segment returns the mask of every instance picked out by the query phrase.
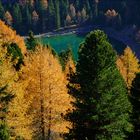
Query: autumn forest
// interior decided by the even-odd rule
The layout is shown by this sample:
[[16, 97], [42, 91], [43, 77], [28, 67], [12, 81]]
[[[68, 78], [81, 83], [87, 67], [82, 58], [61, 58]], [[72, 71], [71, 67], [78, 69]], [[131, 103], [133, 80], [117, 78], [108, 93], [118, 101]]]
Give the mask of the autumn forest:
[[[104, 0], [10, 0], [0, 0], [0, 140], [140, 140], [140, 64], [139, 60], [140, 34], [140, 15], [136, 12], [139, 12], [139, 2], [128, 0], [117, 0], [113, 2], [110, 0], [102, 1]], [[72, 49], [71, 44], [62, 44], [68, 47], [59, 52], [50, 44], [49, 40], [53, 38], [60, 48], [63, 48], [59, 43], [59, 37], [63, 36], [68, 37], [67, 35], [73, 35], [84, 38], [79, 45], [78, 52]], [[124, 51], [118, 53], [114, 46]], [[48, 42], [42, 43], [45, 37]], [[76, 43], [76, 36], [72, 41]], [[78, 58], [73, 57], [75, 52]], [[115, 40], [114, 44], [109, 40]], [[123, 50], [121, 44], [125, 46]]]

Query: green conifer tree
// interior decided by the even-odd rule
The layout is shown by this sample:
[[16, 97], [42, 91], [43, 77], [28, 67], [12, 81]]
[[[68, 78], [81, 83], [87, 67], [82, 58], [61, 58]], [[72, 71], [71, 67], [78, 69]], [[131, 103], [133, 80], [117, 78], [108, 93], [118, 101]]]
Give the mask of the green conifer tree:
[[46, 0], [40, 0], [38, 4], [39, 9], [39, 13], [41, 22], [40, 23], [42, 26], [42, 32], [45, 32], [46, 31], [47, 19], [47, 15], [48, 1]]
[[73, 61], [74, 63], [74, 58], [71, 46], [68, 48], [66, 49], [68, 50], [62, 50], [64, 51], [60, 52], [59, 56], [60, 64], [62, 65], [62, 69], [64, 72], [66, 64], [69, 60], [70, 57]]
[[135, 140], [139, 140], [140, 138], [140, 74], [139, 72], [136, 76], [136, 77], [133, 82], [132, 85], [130, 97], [130, 100], [133, 106], [133, 111], [132, 120], [134, 127], [134, 133], [130, 136], [132, 136], [131, 139]]
[[29, 5], [26, 4], [24, 8], [24, 14], [23, 15], [24, 19], [23, 17], [24, 22], [23, 20], [25, 32], [28, 32], [31, 28], [31, 20], [32, 22], [31, 14], [29, 9]]
[[55, 17], [55, 10], [53, 0], [49, 0], [48, 9], [48, 25], [50, 30], [52, 30], [53, 29], [55, 24], [55, 19], [54, 21]]
[[60, 0], [60, 16], [61, 22], [61, 26], [65, 26], [65, 17], [67, 16], [68, 10], [68, 8], [69, 4], [68, 6], [65, 0]]
[[55, 1], [56, 17], [56, 29], [59, 29], [61, 27], [60, 14], [60, 7], [59, 9], [60, 4], [58, 0]]
[[127, 96], [125, 84], [116, 66], [116, 54], [103, 31], [97, 30], [90, 33], [86, 38], [84, 42], [81, 46], [79, 52], [79, 59], [77, 65], [77, 71], [74, 77], [69, 81], [71, 81], [69, 85], [70, 93], [75, 99], [75, 102], [73, 102], [73, 107], [74, 107], [73, 111], [68, 113], [66, 117], [73, 125], [69, 132], [66, 136], [67, 139], [86, 140], [123, 140], [127, 137], [127, 133], [132, 132], [132, 126], [129, 120], [129, 113], [131, 112], [132, 108]]
[[13, 8], [13, 14], [14, 26], [16, 30], [17, 28], [18, 32], [21, 28], [22, 22], [22, 16], [21, 11], [19, 6], [20, 5], [16, 3]]
[[0, 19], [3, 19], [4, 17], [4, 15], [5, 11], [3, 6], [0, 0]]
[[36, 40], [32, 31], [29, 31], [29, 37], [27, 39], [27, 43], [26, 41], [27, 47], [27, 49], [30, 50], [35, 50], [35, 48], [38, 44], [37, 39]]
[[14, 63], [15, 59], [17, 62], [13, 64], [15, 65], [12, 66], [14, 66], [16, 70], [20, 70], [21, 64], [23, 64], [23, 61], [24, 57], [22, 53], [20, 48], [19, 47], [16, 43], [11, 43], [11, 44], [7, 46], [7, 51], [8, 55], [12, 56], [12, 60]]

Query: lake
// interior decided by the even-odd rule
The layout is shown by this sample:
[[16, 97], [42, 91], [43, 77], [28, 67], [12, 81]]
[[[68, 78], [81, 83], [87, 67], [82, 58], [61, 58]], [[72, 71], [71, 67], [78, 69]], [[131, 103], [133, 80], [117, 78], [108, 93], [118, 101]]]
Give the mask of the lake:
[[[56, 52], [59, 53], [64, 50], [65, 50], [69, 47], [71, 47], [75, 58], [76, 60], [78, 57], [78, 50], [80, 43], [82, 43], [83, 42], [86, 35], [78, 35], [74, 34], [70, 34], [68, 35], [62, 35], [50, 37], [45, 37], [41, 38], [41, 42], [44, 44], [48, 44], [55, 49]], [[123, 51], [125, 47], [126, 46], [122, 43], [114, 39], [110, 38], [109, 39], [109, 40], [113, 47], [118, 53], [119, 54], [121, 54]]]

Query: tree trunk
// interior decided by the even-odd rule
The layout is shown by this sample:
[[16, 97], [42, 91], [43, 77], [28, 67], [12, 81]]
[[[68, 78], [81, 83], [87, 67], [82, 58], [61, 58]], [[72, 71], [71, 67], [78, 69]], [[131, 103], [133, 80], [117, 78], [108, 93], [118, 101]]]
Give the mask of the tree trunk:
[[[48, 140], [51, 140], [51, 125], [52, 115], [52, 111], [50, 107], [49, 114], [49, 119], [48, 124], [49, 122], [48, 127]], [[51, 106], [51, 101], [49, 102], [50, 104]]]
[[44, 99], [41, 99], [41, 130], [42, 136], [42, 140], [45, 140], [45, 128], [44, 115]]
[[[49, 106], [50, 106], [49, 109], [49, 113], [48, 124], [49, 122], [48, 127], [48, 140], [51, 140], [51, 131], [52, 117], [52, 106], [51, 108], [52, 104], [51, 98], [50, 97]], [[51, 85], [49, 85], [49, 93], [51, 96]]]
[[45, 120], [44, 115], [44, 98], [43, 93], [44, 95], [43, 90], [42, 84], [43, 80], [42, 82], [41, 68], [40, 71], [40, 94], [41, 100], [40, 98], [40, 103], [41, 107], [40, 105], [41, 109], [40, 107], [41, 111], [41, 131], [42, 135], [41, 133], [42, 137], [42, 138], [40, 139], [45, 140], [45, 122], [44, 118]]

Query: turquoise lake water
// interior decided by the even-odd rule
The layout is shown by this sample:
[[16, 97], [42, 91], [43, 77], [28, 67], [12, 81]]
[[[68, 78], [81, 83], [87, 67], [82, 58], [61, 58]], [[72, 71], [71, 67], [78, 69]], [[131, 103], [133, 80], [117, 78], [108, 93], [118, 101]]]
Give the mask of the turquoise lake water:
[[[82, 43], [83, 42], [86, 35], [81, 35], [72, 34], [68, 35], [62, 35], [51, 37], [45, 37], [41, 38], [41, 42], [44, 44], [48, 44], [55, 49], [56, 52], [59, 53], [64, 50], [65, 50], [69, 47], [71, 47], [72, 48], [75, 59], [79, 58], [78, 57], [78, 49], [80, 45], [80, 43]], [[109, 40], [113, 47], [118, 53], [119, 54], [121, 54], [123, 51], [125, 47], [126, 46], [122, 43], [113, 39], [109, 38]]]

